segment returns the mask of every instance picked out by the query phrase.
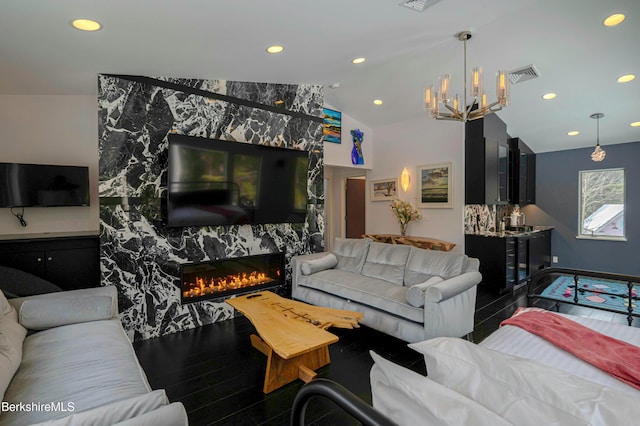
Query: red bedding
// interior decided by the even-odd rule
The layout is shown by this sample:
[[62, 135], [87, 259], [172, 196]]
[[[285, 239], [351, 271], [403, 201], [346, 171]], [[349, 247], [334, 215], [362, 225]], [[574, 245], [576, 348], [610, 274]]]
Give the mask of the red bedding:
[[640, 390], [640, 348], [630, 344], [602, 334], [582, 325], [554, 313], [534, 308], [521, 308], [510, 318], [503, 321], [500, 325], [510, 325], [519, 327], [531, 333], [539, 336], [562, 349], [597, 367], [624, 382]]

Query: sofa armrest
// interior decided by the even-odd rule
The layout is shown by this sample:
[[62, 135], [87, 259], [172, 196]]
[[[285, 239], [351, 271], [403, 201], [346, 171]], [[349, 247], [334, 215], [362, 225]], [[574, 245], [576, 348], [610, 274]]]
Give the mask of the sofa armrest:
[[[38, 314], [40, 323], [51, 322], [52, 326], [59, 325], [60, 317], [63, 312], [61, 312], [61, 307], [75, 303], [84, 298], [95, 301], [99, 304], [103, 302], [105, 297], [109, 297], [110, 305], [105, 316], [101, 311], [100, 316], [104, 316], [109, 317], [103, 319], [117, 318], [118, 314], [118, 296], [116, 286], [99, 287], [43, 294], [7, 300], [20, 314], [24, 304], [30, 301], [36, 301], [38, 307], [44, 307], [46, 310]], [[86, 313], [82, 313], [74, 317], [74, 322], [79, 322], [95, 320], [95, 311], [87, 310]]]
[[[321, 258], [332, 252], [324, 251], [326, 252], [321, 252], [302, 255], [293, 256], [291, 259], [292, 271], [292, 289], [295, 289], [302, 273], [301, 266], [303, 262], [307, 261]], [[295, 297], [295, 294], [292, 295]]]
[[440, 282], [429, 287], [425, 292], [425, 303], [438, 303], [447, 300], [472, 288], [479, 284], [482, 279], [482, 275], [478, 272], [468, 272]]

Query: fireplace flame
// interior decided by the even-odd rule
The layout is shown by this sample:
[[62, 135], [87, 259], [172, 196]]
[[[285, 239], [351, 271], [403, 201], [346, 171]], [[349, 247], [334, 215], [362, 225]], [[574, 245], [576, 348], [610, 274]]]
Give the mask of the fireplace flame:
[[[195, 277], [194, 282], [183, 282], [183, 298], [205, 296], [231, 290], [247, 288], [258, 285], [269, 283], [275, 281], [263, 272], [254, 271], [249, 273], [244, 272], [217, 278], [211, 277]], [[276, 275], [281, 275], [279, 270]]]

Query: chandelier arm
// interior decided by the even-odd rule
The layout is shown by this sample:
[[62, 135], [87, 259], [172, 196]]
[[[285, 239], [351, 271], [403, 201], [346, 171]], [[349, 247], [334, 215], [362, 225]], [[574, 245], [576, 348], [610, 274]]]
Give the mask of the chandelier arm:
[[446, 103], [443, 105], [450, 111], [455, 114], [459, 114], [461, 113], [460, 110], [457, 109], [453, 107]]

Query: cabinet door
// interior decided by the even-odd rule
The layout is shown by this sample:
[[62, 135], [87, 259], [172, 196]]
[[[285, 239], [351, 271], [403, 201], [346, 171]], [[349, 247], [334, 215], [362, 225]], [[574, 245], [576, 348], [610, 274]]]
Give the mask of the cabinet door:
[[46, 280], [45, 261], [45, 253], [42, 251], [7, 251], [3, 250], [0, 254], [0, 264], [5, 266], [24, 271], [42, 278]]
[[530, 273], [529, 254], [529, 246], [530, 238], [522, 237], [517, 238], [518, 243], [517, 254], [517, 264], [518, 278], [517, 282], [520, 283], [526, 281], [529, 277]]
[[532, 235], [532, 236], [529, 240], [529, 252], [528, 256], [529, 270], [532, 275], [542, 269], [550, 266], [551, 262], [551, 231], [542, 231]]
[[536, 184], [536, 154], [532, 152], [527, 155], [527, 164], [526, 187], [526, 200], [525, 200], [527, 204], [535, 204], [536, 200], [535, 192]]
[[498, 199], [498, 203], [505, 203], [510, 201], [509, 192], [509, 149], [506, 141], [498, 141], [497, 150], [498, 165], [497, 169]]
[[50, 250], [45, 253], [46, 267], [46, 278], [51, 282], [66, 290], [95, 287], [99, 286], [99, 254], [97, 248], [76, 248], [72, 249]]

